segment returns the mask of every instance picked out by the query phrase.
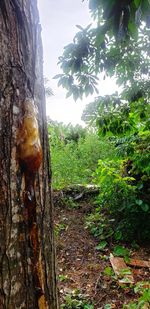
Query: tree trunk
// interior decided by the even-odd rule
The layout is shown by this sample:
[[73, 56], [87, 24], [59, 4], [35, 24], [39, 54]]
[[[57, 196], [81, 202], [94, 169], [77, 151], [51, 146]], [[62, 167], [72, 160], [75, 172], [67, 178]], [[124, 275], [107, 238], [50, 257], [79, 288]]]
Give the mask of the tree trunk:
[[55, 257], [53, 233], [53, 216], [50, 187], [49, 152], [45, 107], [45, 98], [43, 85], [41, 31], [38, 15], [36, 0], [0, 0], [0, 242], [1, 246], [0, 257], [0, 308], [19, 309], [23, 308], [34, 309], [58, 309], [57, 298], [55, 268]]

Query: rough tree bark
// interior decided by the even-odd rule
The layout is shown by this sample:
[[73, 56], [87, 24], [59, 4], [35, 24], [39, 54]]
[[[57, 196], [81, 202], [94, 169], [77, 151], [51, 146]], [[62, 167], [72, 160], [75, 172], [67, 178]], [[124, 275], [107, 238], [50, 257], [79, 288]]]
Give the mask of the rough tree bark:
[[53, 240], [53, 220], [50, 188], [49, 184], [50, 180], [48, 142], [46, 122], [44, 89], [43, 86], [41, 31], [40, 27], [36, 0], [0, 0], [0, 242], [1, 246], [0, 257], [0, 308], [19, 309], [23, 308], [27, 309], [58, 309], [56, 288], [54, 238]]

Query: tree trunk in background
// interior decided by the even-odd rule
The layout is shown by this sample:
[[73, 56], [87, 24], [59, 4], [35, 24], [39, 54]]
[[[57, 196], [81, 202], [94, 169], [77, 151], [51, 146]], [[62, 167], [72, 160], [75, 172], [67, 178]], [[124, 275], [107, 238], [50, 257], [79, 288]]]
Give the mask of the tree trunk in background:
[[36, 0], [0, 0], [0, 242], [1, 246], [0, 257], [0, 309], [6, 308], [13, 309], [37, 309], [58, 309], [57, 299], [55, 273], [55, 256], [53, 234], [53, 219], [50, 189], [49, 154], [45, 107], [45, 98], [43, 84], [41, 31], [38, 15]]

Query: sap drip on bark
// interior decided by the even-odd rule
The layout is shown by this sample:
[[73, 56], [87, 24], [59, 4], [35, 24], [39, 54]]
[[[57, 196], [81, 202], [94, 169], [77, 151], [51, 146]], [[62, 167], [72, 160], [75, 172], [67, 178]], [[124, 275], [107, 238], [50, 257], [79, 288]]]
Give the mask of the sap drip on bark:
[[24, 103], [23, 109], [23, 113], [24, 113], [21, 120], [18, 137], [18, 153], [19, 159], [22, 169], [23, 167], [24, 174], [27, 171], [33, 174], [39, 169], [42, 159], [42, 152], [40, 140], [39, 136], [39, 132], [37, 119], [37, 115], [36, 108], [35, 108], [33, 100], [29, 99], [27, 99]]
[[34, 192], [35, 176], [40, 166], [42, 159], [42, 150], [39, 135], [39, 131], [37, 119], [37, 112], [34, 103], [35, 102], [31, 99], [26, 99], [23, 105], [23, 114], [19, 124], [18, 137], [18, 153], [19, 163], [25, 178], [25, 197], [24, 199], [26, 203], [31, 203], [34, 198]]
[[18, 156], [19, 162], [25, 181], [25, 187], [23, 199], [24, 199], [24, 220], [27, 226], [28, 232], [31, 251], [31, 258], [33, 278], [35, 290], [37, 301], [37, 308], [43, 309], [47, 308], [45, 298], [43, 292], [43, 271], [41, 257], [41, 252], [39, 234], [37, 223], [36, 205], [35, 190], [35, 177], [38, 170], [42, 161], [42, 150], [40, 141], [38, 124], [37, 117], [37, 112], [34, 103], [32, 99], [26, 99], [23, 106], [23, 114], [19, 125], [18, 134]]

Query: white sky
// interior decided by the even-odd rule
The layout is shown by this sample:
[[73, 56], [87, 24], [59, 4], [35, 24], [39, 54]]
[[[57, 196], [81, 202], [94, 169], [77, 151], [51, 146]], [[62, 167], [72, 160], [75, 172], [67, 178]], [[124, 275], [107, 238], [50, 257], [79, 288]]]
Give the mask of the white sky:
[[[64, 122], [66, 124], [70, 122], [73, 124], [77, 124], [78, 123], [82, 124], [81, 117], [83, 109], [87, 103], [92, 102], [94, 97], [90, 97], [86, 98], [82, 101], [78, 100], [75, 103], [72, 98], [66, 99], [66, 91], [61, 87], [57, 87], [57, 81], [52, 78], [57, 74], [62, 73], [57, 65], [58, 57], [62, 55], [64, 46], [72, 42], [74, 36], [78, 30], [76, 27], [77, 24], [84, 27], [91, 23], [91, 19], [88, 8], [88, 1], [86, 0], [83, 3], [82, 0], [38, 0], [38, 4], [40, 16], [40, 20], [42, 27], [42, 35], [44, 55], [44, 76], [48, 78], [50, 81], [49, 85], [52, 89], [55, 95], [47, 99], [47, 115], [49, 115], [51, 119]], [[115, 82], [108, 80], [106, 81], [101, 81], [100, 86], [99, 95], [110, 94], [116, 90]]]

